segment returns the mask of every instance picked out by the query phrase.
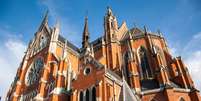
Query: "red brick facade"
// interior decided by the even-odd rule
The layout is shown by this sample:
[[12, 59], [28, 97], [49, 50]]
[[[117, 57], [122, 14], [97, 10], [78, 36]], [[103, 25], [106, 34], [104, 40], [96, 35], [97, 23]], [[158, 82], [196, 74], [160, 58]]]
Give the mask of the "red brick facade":
[[199, 91], [195, 88], [187, 68], [180, 57], [172, 58], [166, 42], [160, 31], [156, 33], [147, 31], [146, 26], [144, 29], [136, 28], [128, 29], [124, 21], [119, 27], [116, 17], [113, 14], [111, 9], [109, 7], [104, 18], [104, 35], [94, 41], [90, 42], [89, 41], [88, 19], [86, 17], [84, 26], [82, 48], [78, 48], [64, 38], [60, 34], [60, 30], [58, 22], [52, 29], [48, 25], [48, 16], [46, 15], [34, 38], [30, 42], [24, 57], [19, 68], [18, 68], [16, 76], [7, 94], [6, 101], [31, 101], [29, 100], [39, 101], [43, 100], [50, 101], [142, 101], [201, 101]]

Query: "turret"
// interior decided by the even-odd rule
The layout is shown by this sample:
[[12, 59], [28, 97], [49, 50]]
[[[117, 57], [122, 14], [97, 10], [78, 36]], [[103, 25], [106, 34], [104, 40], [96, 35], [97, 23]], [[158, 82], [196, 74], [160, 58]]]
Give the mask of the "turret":
[[113, 14], [111, 8], [108, 7], [107, 10], [107, 12], [104, 18], [104, 25], [105, 37], [106, 41], [110, 41], [108, 40], [112, 41], [111, 40], [116, 38], [115, 32], [116, 33], [118, 29], [118, 24], [116, 18]]

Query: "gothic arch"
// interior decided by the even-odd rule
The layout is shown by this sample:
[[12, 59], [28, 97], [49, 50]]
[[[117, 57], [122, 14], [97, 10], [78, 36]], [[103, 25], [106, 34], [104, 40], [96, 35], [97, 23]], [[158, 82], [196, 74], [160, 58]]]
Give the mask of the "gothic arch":
[[34, 59], [28, 67], [27, 65], [27, 68], [25, 76], [25, 83], [28, 87], [29, 86], [35, 83], [38, 83], [39, 78], [40, 80], [41, 74], [42, 72], [44, 68], [43, 69], [44, 65], [44, 61], [42, 57], [38, 57]]
[[92, 101], [96, 101], [96, 88], [94, 86], [92, 89]]
[[154, 98], [149, 101], [160, 101]]
[[140, 46], [137, 51], [138, 56], [138, 60], [140, 69], [141, 79], [147, 79], [152, 77], [152, 73], [148, 58], [147, 53], [147, 51], [145, 47], [141, 46]]
[[180, 97], [178, 101], [184, 101], [186, 100], [182, 97]]
[[89, 101], [90, 99], [90, 94], [88, 88], [86, 91], [86, 101]]
[[153, 46], [157, 54], [157, 55], [159, 58], [162, 65], [166, 65], [166, 61], [164, 51], [158, 46], [155, 45]]
[[127, 50], [124, 54], [123, 58], [124, 60], [124, 72], [125, 78], [129, 85], [130, 80], [129, 79], [129, 71], [128, 67], [129, 57], [129, 52]]
[[82, 90], [79, 95], [79, 101], [84, 101], [84, 98]]
[[[165, 54], [163, 50], [164, 49], [162, 49], [158, 46], [155, 45], [153, 46], [156, 52], [157, 56], [159, 59], [160, 66], [164, 66], [163, 67], [167, 66]], [[167, 72], [168, 78], [170, 76], [169, 72]]]

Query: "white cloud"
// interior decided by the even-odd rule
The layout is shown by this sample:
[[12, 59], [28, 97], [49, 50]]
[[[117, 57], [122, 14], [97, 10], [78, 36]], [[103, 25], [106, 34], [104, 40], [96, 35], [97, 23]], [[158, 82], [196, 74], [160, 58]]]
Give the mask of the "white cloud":
[[[201, 45], [200, 47], [201, 41], [200, 42], [201, 38], [201, 32], [198, 32], [198, 33], [194, 35], [188, 43], [182, 47], [177, 47], [174, 45], [175, 43], [172, 45], [171, 46], [173, 47], [170, 47], [171, 50], [174, 56], [175, 56], [176, 53], [176, 56], [181, 55], [182, 59], [183, 57], [184, 62], [187, 66], [188, 68], [195, 85], [197, 89], [199, 89], [201, 92], [201, 78], [200, 80], [201, 76]], [[182, 46], [181, 43], [180, 46]]]
[[25, 42], [23, 42], [18, 39], [14, 38], [11, 38], [3, 42], [1, 42], [2, 45], [0, 47], [0, 62], [1, 66], [0, 77], [1, 86], [0, 93], [0, 97], [1, 95], [3, 100], [4, 99], [6, 95], [6, 93], [7, 93], [12, 81], [13, 81], [17, 71], [16, 71], [19, 66], [20, 62], [22, 61], [22, 57], [23, 57], [26, 45], [23, 43]]
[[201, 32], [200, 32], [192, 37], [195, 39], [200, 39], [201, 37]]
[[192, 55], [185, 59], [185, 63], [186, 63], [189, 69], [191, 75], [197, 88], [200, 90], [201, 90], [201, 78], [200, 80], [201, 76], [201, 49], [200, 51], [196, 51], [193, 53], [192, 54]]

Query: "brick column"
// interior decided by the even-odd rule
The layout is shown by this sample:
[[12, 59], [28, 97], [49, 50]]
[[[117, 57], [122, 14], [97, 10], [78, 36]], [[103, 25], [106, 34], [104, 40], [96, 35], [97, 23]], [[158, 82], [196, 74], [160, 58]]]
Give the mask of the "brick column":
[[100, 81], [98, 85], [96, 87], [96, 100], [98, 101], [102, 101], [103, 97], [102, 90], [103, 92], [102, 88], [103, 90], [102, 81]]
[[23, 63], [21, 73], [18, 81], [17, 82], [15, 90], [13, 97], [13, 101], [18, 101], [18, 99], [22, 92], [23, 86], [26, 86], [24, 84], [24, 80], [26, 72], [27, 66], [27, 62], [28, 62], [26, 58]]
[[64, 82], [65, 84], [64, 79], [63, 69], [64, 65], [64, 60], [61, 60], [59, 64], [58, 77], [56, 81], [56, 86], [54, 90], [53, 96], [53, 100], [55, 101], [59, 101], [57, 100], [64, 98], [61, 96], [63, 96], [62, 92], [63, 93], [62, 91], [66, 89], [65, 88], [64, 86], [65, 86]]
[[128, 65], [130, 73], [129, 75], [130, 79], [130, 84], [132, 89], [133, 88], [137, 91], [135, 92], [139, 92], [141, 90], [140, 87], [140, 80], [138, 70], [136, 64], [136, 62], [135, 64], [133, 60], [131, 60], [130, 62], [129, 60], [129, 65]]
[[161, 61], [159, 57], [158, 56], [157, 54], [155, 60], [157, 68], [157, 69], [156, 73], [157, 71], [157, 76], [160, 86], [163, 86], [167, 83], [169, 83], [169, 80], [167, 76], [166, 78], [167, 74], [165, 73], [165, 69], [167, 68], [163, 67], [163, 66], [160, 61]]
[[44, 71], [42, 76], [40, 80], [41, 83], [40, 84], [39, 93], [36, 98], [36, 99], [41, 100], [49, 99], [47, 97], [46, 99], [47, 95], [47, 84], [49, 80], [49, 76], [51, 68], [49, 63], [51, 60], [51, 55], [52, 57], [51, 53], [48, 53], [46, 63], [44, 66]]
[[165, 96], [167, 101], [175, 101], [173, 89], [171, 88], [166, 88], [164, 92]]
[[71, 96], [71, 100], [69, 101], [78, 101], [78, 94], [76, 89], [75, 92], [74, 90]]
[[180, 58], [178, 56], [176, 59], [176, 63], [179, 73], [180, 78], [181, 76], [182, 82], [185, 88], [188, 88], [184, 75], [183, 76], [182, 65], [180, 63]]
[[19, 96], [21, 95], [24, 84], [24, 80], [25, 70], [23, 70], [20, 76], [20, 78], [17, 82], [16, 88], [14, 93], [13, 96], [13, 101], [18, 101]]
[[199, 91], [195, 89], [192, 89], [189, 95], [190, 95], [190, 99], [193, 101], [201, 101], [201, 99]]
[[177, 60], [179, 61], [182, 73], [183, 76], [186, 83], [187, 87], [194, 87], [194, 85], [188, 71], [188, 68], [186, 67], [181, 59]]

